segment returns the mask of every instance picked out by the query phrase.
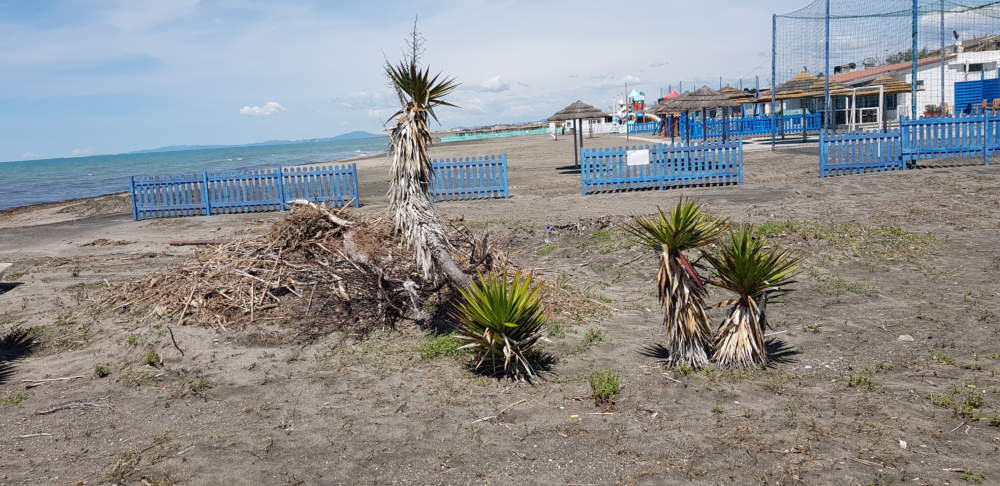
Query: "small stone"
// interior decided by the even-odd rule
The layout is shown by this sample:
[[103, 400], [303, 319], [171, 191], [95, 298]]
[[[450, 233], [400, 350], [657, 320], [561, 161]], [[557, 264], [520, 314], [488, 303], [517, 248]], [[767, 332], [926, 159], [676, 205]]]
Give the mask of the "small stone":
[[897, 339], [897, 341], [902, 342], [912, 342], [915, 340], [913, 336], [909, 335], [900, 335]]

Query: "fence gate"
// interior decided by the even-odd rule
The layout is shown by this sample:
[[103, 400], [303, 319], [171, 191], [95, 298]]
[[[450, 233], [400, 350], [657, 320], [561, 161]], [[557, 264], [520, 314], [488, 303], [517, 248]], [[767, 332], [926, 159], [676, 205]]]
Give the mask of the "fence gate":
[[743, 168], [742, 140], [723, 143], [713, 143], [683, 147], [673, 147], [662, 144], [627, 147], [599, 148], [582, 148], [581, 153], [581, 191], [584, 196], [591, 193], [641, 189], [664, 189], [687, 186], [742, 184]]
[[194, 174], [166, 176], [132, 176], [130, 186], [133, 219], [138, 220], [154, 218], [256, 212], [279, 211], [284, 209], [288, 201], [297, 199], [338, 204], [353, 202], [355, 207], [360, 207], [356, 164], [342, 166], [296, 167], [228, 171], [213, 173], [205, 172]]
[[902, 117], [900, 123], [900, 129], [883, 133], [838, 135], [832, 136], [822, 133], [820, 139], [820, 177], [894, 170], [904, 170], [914, 166], [918, 160], [961, 158], [980, 158], [983, 164], [989, 164], [989, 157], [1000, 148], [1000, 116], [985, 111], [982, 115], [950, 118], [927, 118], [912, 120]]
[[434, 172], [430, 182], [430, 195], [433, 202], [443, 201], [505, 198], [509, 198], [508, 175], [508, 163], [507, 154], [472, 157], [441, 159], [435, 159], [431, 161]]

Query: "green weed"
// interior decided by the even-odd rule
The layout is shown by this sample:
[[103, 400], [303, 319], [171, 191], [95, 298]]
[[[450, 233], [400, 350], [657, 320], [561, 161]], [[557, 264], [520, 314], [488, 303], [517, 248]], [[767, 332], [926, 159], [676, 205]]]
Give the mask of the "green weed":
[[0, 399], [0, 405], [10, 406], [14, 406], [18, 405], [32, 396], [30, 393], [23, 391], [16, 391], [18, 392], [13, 392]]
[[156, 367], [161, 363], [161, 356], [154, 352], [149, 352], [144, 359], [144, 364]]
[[94, 368], [94, 372], [95, 376], [99, 378], [103, 378], [109, 376], [111, 373], [110, 369], [106, 365], [100, 364], [96, 364]]
[[960, 475], [960, 479], [970, 482], [981, 483], [987, 478], [983, 473], [975, 473], [971, 471], [965, 471]]
[[614, 405], [621, 386], [618, 375], [613, 370], [597, 370], [590, 375], [589, 380], [595, 404], [599, 406], [610, 406]]
[[546, 256], [556, 251], [559, 248], [555, 245], [548, 245], [541, 248], [536, 253], [540, 256]]
[[872, 295], [878, 293], [878, 287], [868, 283], [853, 281], [838, 275], [830, 274], [822, 274], [815, 272], [809, 272], [820, 285], [821, 289], [834, 294], [851, 293], [862, 295]]
[[875, 368], [876, 372], [881, 372], [890, 371], [894, 369], [894, 365], [888, 362], [881, 361], [876, 363]]
[[954, 365], [956, 361], [954, 358], [950, 356], [939, 350], [931, 350], [930, 355], [931, 359], [937, 361], [950, 365]]
[[420, 344], [417, 350], [422, 359], [434, 359], [440, 357], [448, 357], [457, 356], [463, 353], [459, 348], [463, 345], [462, 341], [450, 335], [442, 335], [430, 338]]

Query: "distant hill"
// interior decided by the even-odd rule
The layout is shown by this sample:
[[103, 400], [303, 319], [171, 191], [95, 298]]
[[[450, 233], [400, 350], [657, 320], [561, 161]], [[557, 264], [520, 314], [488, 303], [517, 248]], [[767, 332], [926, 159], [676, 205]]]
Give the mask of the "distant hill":
[[261, 142], [247, 144], [225, 145], [183, 145], [167, 146], [158, 148], [141, 150], [128, 152], [133, 154], [146, 153], [172, 152], [177, 151], [196, 150], [226, 148], [262, 146], [285, 145], [303, 143], [320, 143], [325, 142], [357, 140], [381, 137], [386, 136], [363, 131], [354, 131], [343, 134], [334, 137], [296, 140], [272, 140]]

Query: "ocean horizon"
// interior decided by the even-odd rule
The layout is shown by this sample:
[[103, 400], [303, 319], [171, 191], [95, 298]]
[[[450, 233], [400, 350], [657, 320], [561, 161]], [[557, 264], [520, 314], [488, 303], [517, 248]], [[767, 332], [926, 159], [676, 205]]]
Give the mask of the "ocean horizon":
[[387, 145], [386, 136], [361, 139], [251, 146], [219, 147], [159, 152], [131, 153], [4, 162], [0, 163], [0, 210], [30, 205], [125, 192], [129, 191], [130, 176], [170, 175], [196, 172], [279, 167], [340, 160], [385, 152]]

